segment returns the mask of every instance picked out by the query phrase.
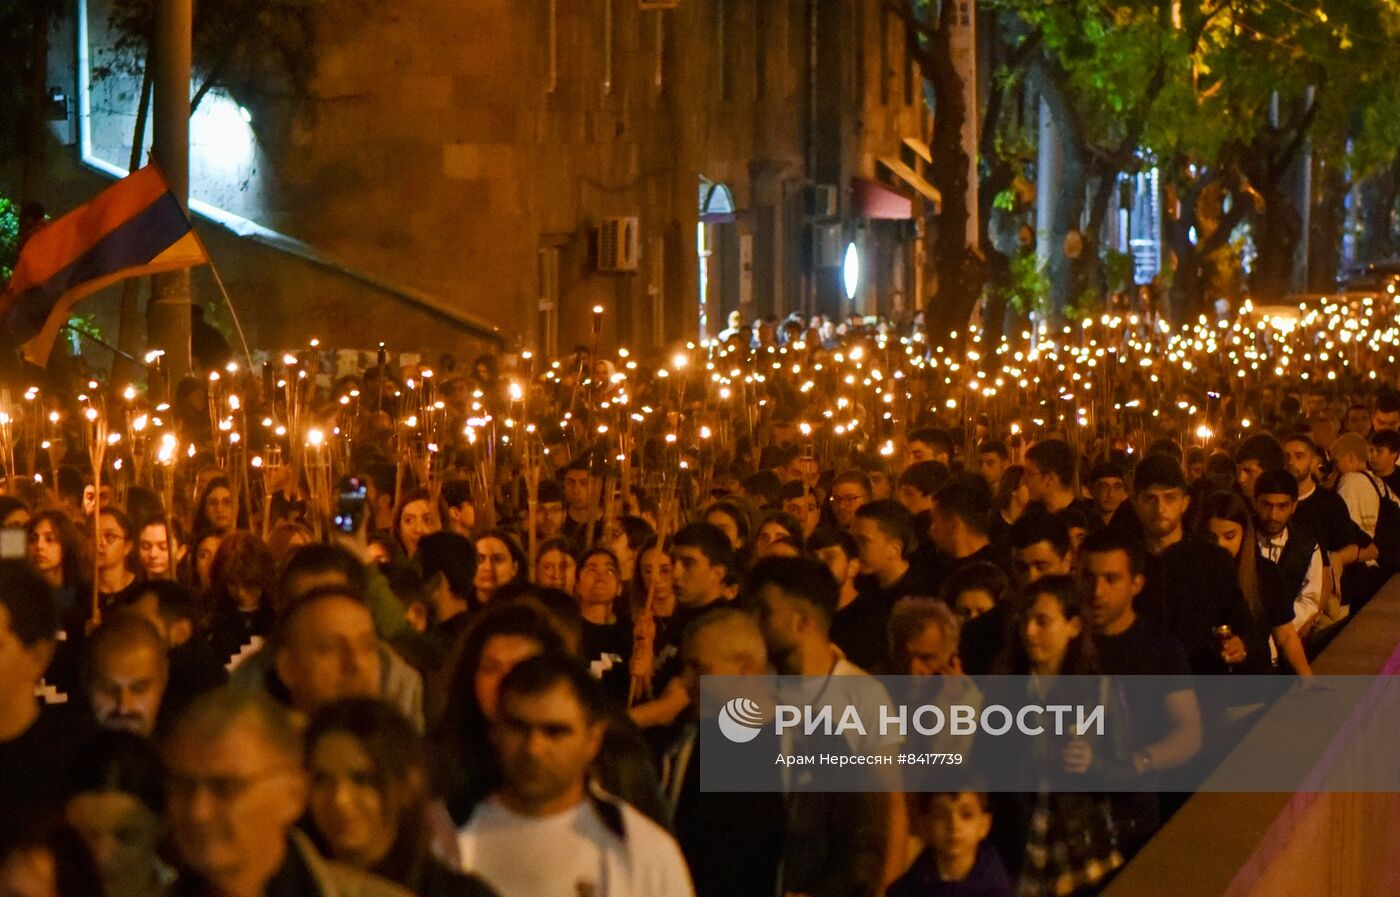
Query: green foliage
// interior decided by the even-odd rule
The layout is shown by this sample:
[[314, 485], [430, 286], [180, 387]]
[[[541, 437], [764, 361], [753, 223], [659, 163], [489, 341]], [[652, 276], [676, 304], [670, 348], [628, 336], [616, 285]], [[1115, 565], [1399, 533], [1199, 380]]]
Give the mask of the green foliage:
[[1131, 254], [1109, 249], [1104, 254], [1104, 270], [1107, 287], [1110, 291], [1119, 291], [1127, 289], [1132, 285], [1135, 268], [1133, 258]]
[[7, 283], [13, 274], [13, 268], [18, 256], [19, 212], [13, 201], [0, 195], [0, 280]]
[[1092, 288], [1087, 288], [1071, 301], [1065, 310], [1065, 316], [1068, 320], [1077, 321], [1094, 316], [1102, 306], [1103, 300], [1098, 291]]
[[[1307, 137], [1315, 160], [1346, 172], [1349, 183], [1391, 167], [1400, 151], [1400, 0], [1203, 0], [1194, 3], [1169, 0], [983, 0], [1003, 31], [1036, 37], [1040, 73], [1070, 113], [1059, 126], [1077, 142], [1091, 182], [1148, 165], [1160, 166], [1167, 186], [1183, 203], [1192, 203], [1209, 184], [1226, 190], [1230, 202], [1256, 218], [1271, 213], [1256, 201], [1279, 184], [1291, 156]], [[1123, 281], [1121, 259], [1106, 254], [1104, 280], [1112, 287]], [[1233, 230], [1239, 214], [1227, 221]]]
[[88, 314], [72, 314], [68, 320], [68, 327], [78, 332], [98, 340], [103, 340], [102, 330], [98, 326], [94, 315]]
[[1035, 310], [1044, 311], [1048, 299], [1050, 284], [1034, 250], [1025, 250], [1016, 254], [1011, 261], [1011, 283], [1007, 293], [1008, 304], [1022, 314]]
[[1016, 207], [1016, 198], [1015, 191], [1010, 188], [1008, 188], [999, 192], [994, 198], [992, 203], [994, 208], [1006, 212], [1014, 212]]

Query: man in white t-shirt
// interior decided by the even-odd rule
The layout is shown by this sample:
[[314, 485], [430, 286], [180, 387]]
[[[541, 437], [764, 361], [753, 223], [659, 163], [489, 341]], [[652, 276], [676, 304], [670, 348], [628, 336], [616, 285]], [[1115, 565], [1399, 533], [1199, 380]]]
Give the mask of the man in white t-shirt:
[[1336, 488], [1337, 494], [1343, 499], [1354, 522], [1369, 536], [1374, 537], [1381, 502], [1387, 493], [1386, 487], [1373, 478], [1367, 468], [1368, 446], [1365, 439], [1355, 434], [1346, 434], [1335, 441], [1332, 447], [1334, 463], [1339, 476]]
[[589, 770], [600, 749], [605, 729], [604, 698], [597, 682], [575, 660], [542, 655], [518, 664], [500, 684], [497, 720], [491, 732], [504, 780], [501, 787], [480, 804], [457, 837], [463, 868], [481, 877], [505, 897], [694, 897], [691, 880], [678, 845], [669, 834], [630, 805], [589, 789]]

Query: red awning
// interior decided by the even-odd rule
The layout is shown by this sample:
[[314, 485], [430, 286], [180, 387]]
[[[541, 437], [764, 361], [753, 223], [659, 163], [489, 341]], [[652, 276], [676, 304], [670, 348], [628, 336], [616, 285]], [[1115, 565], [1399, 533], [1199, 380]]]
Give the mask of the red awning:
[[880, 182], [857, 176], [852, 178], [852, 196], [854, 213], [858, 216], [869, 219], [898, 220], [905, 220], [913, 218], [913, 200]]

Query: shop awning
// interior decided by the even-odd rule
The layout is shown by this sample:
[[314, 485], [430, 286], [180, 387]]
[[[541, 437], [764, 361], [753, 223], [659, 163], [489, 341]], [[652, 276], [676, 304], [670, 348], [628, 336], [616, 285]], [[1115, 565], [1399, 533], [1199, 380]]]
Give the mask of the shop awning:
[[941, 195], [937, 189], [897, 157], [893, 156], [879, 157], [879, 162], [887, 168], [897, 177], [931, 202], [941, 205]]
[[852, 178], [852, 206], [856, 215], [867, 219], [906, 220], [913, 217], [913, 200], [880, 182], [857, 176]]

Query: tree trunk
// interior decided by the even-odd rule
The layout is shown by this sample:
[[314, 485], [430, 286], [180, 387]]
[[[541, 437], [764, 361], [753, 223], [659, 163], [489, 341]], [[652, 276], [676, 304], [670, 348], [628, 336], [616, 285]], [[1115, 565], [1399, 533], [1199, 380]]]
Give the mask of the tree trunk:
[[1106, 161], [1102, 161], [1094, 166], [1093, 188], [1090, 192], [1087, 211], [1087, 221], [1082, 234], [1084, 249], [1073, 270], [1072, 279], [1074, 296], [1091, 288], [1098, 297], [1106, 296], [1109, 287], [1102, 254], [1102, 233], [1106, 216], [1115, 199], [1121, 168]]
[[1361, 265], [1388, 260], [1395, 254], [1393, 212], [1400, 183], [1397, 168], [1400, 164], [1394, 165], [1363, 180], [1360, 186], [1360, 205], [1361, 233], [1358, 241], [1356, 262]]
[[1258, 303], [1264, 304], [1281, 302], [1293, 292], [1294, 257], [1301, 237], [1300, 214], [1288, 185], [1283, 179], [1271, 179], [1256, 184], [1264, 203], [1253, 217], [1256, 260], [1250, 279], [1250, 288]]
[[1041, 127], [1039, 140], [1056, 140], [1059, 151], [1059, 165], [1055, 172], [1037, 171], [1036, 203], [1049, 205], [1038, 212], [1037, 241], [1041, 243], [1049, 286], [1049, 305], [1046, 316], [1052, 323], [1061, 321], [1073, 298], [1073, 263], [1065, 254], [1066, 238], [1080, 227], [1084, 205], [1087, 168], [1081, 129], [1064, 93], [1049, 70], [1049, 64], [1042, 55], [1032, 66], [1037, 88], [1044, 103], [1041, 115], [1048, 114], [1050, 127]]
[[1180, 213], [1174, 217], [1166, 215], [1163, 225], [1163, 239], [1173, 259], [1173, 275], [1167, 297], [1167, 308], [1162, 310], [1169, 319], [1176, 321], [1183, 320], [1187, 307], [1197, 300], [1201, 289], [1201, 267], [1195, 244], [1189, 235], [1195, 224], [1195, 207], [1196, 193], [1194, 188], [1187, 189], [1183, 185], [1169, 184], [1165, 188], [1164, 207], [1170, 209], [1175, 203]]
[[[1002, 154], [998, 136], [1001, 132], [1003, 116], [1013, 104], [1012, 91], [1024, 91], [1023, 79], [1007, 77], [991, 78], [979, 143], [979, 153], [988, 170], [979, 191], [978, 243], [982, 261], [984, 306], [983, 330], [994, 343], [1005, 330], [1009, 291], [1012, 279], [1011, 256], [999, 247], [998, 232], [1005, 229], [1013, 214], [996, 208], [996, 197], [1013, 186], [1017, 171], [1011, 160]], [[1013, 50], [1006, 38], [1008, 28], [1018, 27], [1018, 20], [997, 15], [989, 17], [993, 30], [989, 63], [995, 69], [1023, 71], [1029, 56], [1039, 45], [1038, 37], [1023, 38], [1022, 44]], [[1019, 223], [1013, 220], [1010, 229], [1013, 241]]]
[[1251, 211], [1257, 260], [1250, 278], [1250, 289], [1258, 302], [1279, 302], [1297, 290], [1298, 249], [1305, 239], [1304, 218], [1308, 177], [1307, 135], [1318, 109], [1317, 95], [1311, 89], [1306, 95], [1290, 102], [1292, 108], [1286, 119], [1266, 129], [1249, 145], [1241, 147], [1240, 167], [1259, 197]]
[[1329, 292], [1336, 289], [1341, 257], [1341, 247], [1346, 212], [1345, 203], [1350, 187], [1343, 167], [1318, 157], [1314, 164], [1314, 201], [1310, 231], [1308, 235], [1308, 280], [1307, 289], [1311, 292]]
[[927, 46], [920, 61], [934, 95], [935, 116], [930, 150], [934, 161], [930, 175], [942, 198], [933, 253], [938, 280], [936, 291], [925, 311], [931, 333], [964, 332], [979, 295], [981, 285], [977, 262], [966, 242], [965, 234], [970, 210], [967, 205], [969, 159], [963, 145], [962, 130], [966, 116], [976, 111], [966, 109], [963, 81], [954, 63], [949, 44], [957, 3], [942, 3], [937, 27], [927, 32]]
[[[1174, 274], [1168, 297], [1167, 315], [1174, 321], [1186, 321], [1204, 311], [1208, 299], [1207, 290], [1212, 287], [1221, 288], [1218, 273], [1223, 256], [1227, 254], [1230, 237], [1251, 208], [1251, 203], [1236, 190], [1229, 209], [1225, 209], [1226, 188], [1216, 174], [1206, 173], [1201, 178], [1186, 184], [1172, 184], [1166, 204], [1168, 208], [1179, 198], [1179, 215], [1164, 222], [1164, 238], [1175, 260]], [[1185, 164], [1179, 160], [1167, 170], [1181, 171]], [[1197, 232], [1193, 241], [1191, 233], [1193, 228]]]

